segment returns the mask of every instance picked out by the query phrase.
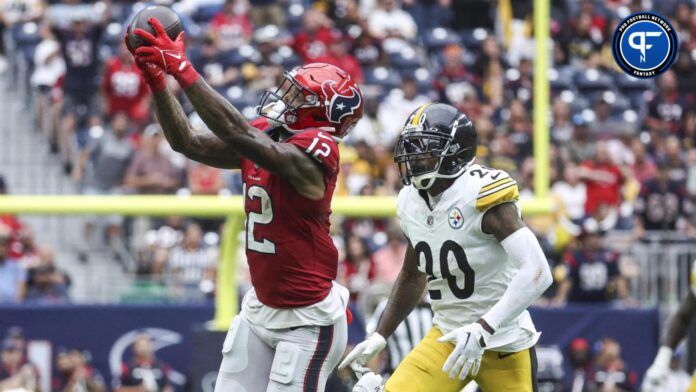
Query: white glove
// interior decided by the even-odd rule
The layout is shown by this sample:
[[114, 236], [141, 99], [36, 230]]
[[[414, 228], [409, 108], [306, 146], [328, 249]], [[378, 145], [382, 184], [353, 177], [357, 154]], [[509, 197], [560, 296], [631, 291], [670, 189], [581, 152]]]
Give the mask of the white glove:
[[358, 382], [353, 388], [352, 392], [383, 392], [382, 377], [372, 372], [368, 372], [361, 377]]
[[643, 381], [642, 390], [646, 392], [662, 390], [665, 383], [670, 372], [670, 364], [672, 356], [672, 349], [663, 345], [659, 350], [657, 355], [653, 363], [647, 371]]
[[443, 342], [452, 341], [455, 345], [454, 350], [447, 359], [442, 369], [444, 372], [448, 373], [450, 378], [455, 379], [459, 374], [459, 379], [464, 380], [471, 373], [472, 378], [478, 373], [482, 356], [487, 344], [487, 341], [490, 336], [480, 323], [473, 323], [468, 325], [458, 328], [438, 339], [438, 341]]
[[345, 358], [339, 365], [338, 370], [342, 369], [348, 365], [359, 375], [365, 374], [371, 371], [364, 366], [370, 359], [383, 350], [386, 346], [386, 339], [378, 333], [373, 333], [364, 341], [358, 344]]

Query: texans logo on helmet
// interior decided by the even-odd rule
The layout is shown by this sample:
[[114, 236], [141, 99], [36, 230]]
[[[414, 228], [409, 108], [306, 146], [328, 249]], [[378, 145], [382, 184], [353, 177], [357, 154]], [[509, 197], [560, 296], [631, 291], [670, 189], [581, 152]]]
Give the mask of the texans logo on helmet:
[[330, 121], [339, 124], [343, 117], [354, 113], [355, 109], [359, 108], [361, 101], [361, 97], [357, 90], [353, 87], [349, 87], [352, 92], [351, 96], [342, 95], [336, 91], [335, 86], [337, 82], [332, 80], [327, 80], [322, 85], [322, 89], [326, 97], [331, 97], [330, 103], [327, 107], [327, 116]]

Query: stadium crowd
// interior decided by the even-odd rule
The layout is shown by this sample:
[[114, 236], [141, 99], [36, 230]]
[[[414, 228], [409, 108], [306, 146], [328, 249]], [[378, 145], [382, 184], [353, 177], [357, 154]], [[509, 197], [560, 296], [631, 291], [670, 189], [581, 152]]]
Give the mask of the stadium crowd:
[[[402, 186], [392, 158], [393, 145], [408, 114], [427, 101], [446, 101], [467, 113], [477, 127], [479, 142], [478, 161], [507, 171], [517, 180], [523, 200], [534, 197], [532, 98], [534, 48], [531, 1], [393, 0], [180, 0], [172, 5], [184, 18], [192, 63], [211, 84], [251, 119], [262, 91], [275, 87], [283, 71], [306, 62], [320, 61], [340, 65], [359, 81], [364, 95], [365, 115], [341, 146], [341, 173], [336, 195], [395, 195]], [[679, 232], [685, 241], [696, 240], [696, 106], [694, 66], [696, 59], [696, 7], [689, 1], [586, 0], [552, 1], [551, 39], [551, 195], [558, 205], [552, 216], [528, 220], [546, 250], [556, 283], [539, 305], [561, 306], [567, 302], [619, 302], [632, 306], [627, 259], [621, 255], [629, 243], [650, 239], [659, 232]], [[208, 167], [188, 160], [169, 148], [151, 112], [149, 92], [122, 40], [124, 23], [143, 3], [24, 0], [1, 2], [5, 57], [0, 66], [6, 73], [28, 64], [35, 122], [81, 194], [241, 194], [240, 174]], [[221, 221], [180, 218], [123, 220], [120, 216], [88, 221], [84, 228], [86, 245], [103, 236], [119, 258], [125, 248], [138, 262], [129, 268], [145, 281], [173, 289], [175, 299], [206, 300], [214, 295]], [[332, 233], [340, 254], [339, 281], [348, 287], [359, 311], [369, 314], [389, 290], [398, 273], [407, 244], [393, 220], [333, 217]], [[31, 229], [13, 216], [0, 216], [0, 302], [55, 303], [69, 302], [70, 277], [57, 267], [51, 248], [37, 244]], [[676, 66], [653, 81], [628, 78], [615, 67], [610, 48], [612, 31], [623, 16], [650, 7], [670, 17], [682, 40]], [[606, 233], [619, 233], [629, 241], [620, 246], [606, 239]], [[243, 264], [238, 274], [241, 291], [250, 285]], [[189, 118], [196, 127], [205, 127], [194, 113]]]

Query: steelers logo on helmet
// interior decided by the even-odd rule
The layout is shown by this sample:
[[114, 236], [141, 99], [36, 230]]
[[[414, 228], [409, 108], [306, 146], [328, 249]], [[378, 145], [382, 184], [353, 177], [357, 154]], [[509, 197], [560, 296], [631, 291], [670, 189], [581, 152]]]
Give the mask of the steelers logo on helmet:
[[667, 70], [675, 61], [679, 43], [676, 31], [668, 20], [653, 12], [639, 12], [629, 16], [620, 22], [614, 33], [612, 44], [612, 50], [615, 61], [624, 72], [631, 76], [638, 78], [652, 78]]

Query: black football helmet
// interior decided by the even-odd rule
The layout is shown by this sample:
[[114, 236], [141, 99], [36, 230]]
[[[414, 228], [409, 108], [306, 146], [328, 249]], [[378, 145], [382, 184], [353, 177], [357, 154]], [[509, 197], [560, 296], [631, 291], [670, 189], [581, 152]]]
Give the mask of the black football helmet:
[[405, 186], [413, 184], [415, 188], [424, 190], [430, 188], [437, 178], [457, 178], [472, 164], [475, 157], [477, 145], [477, 137], [474, 125], [466, 115], [452, 106], [440, 103], [422, 105], [410, 115], [397, 142], [394, 155], [394, 159], [398, 166], [401, 179]]

